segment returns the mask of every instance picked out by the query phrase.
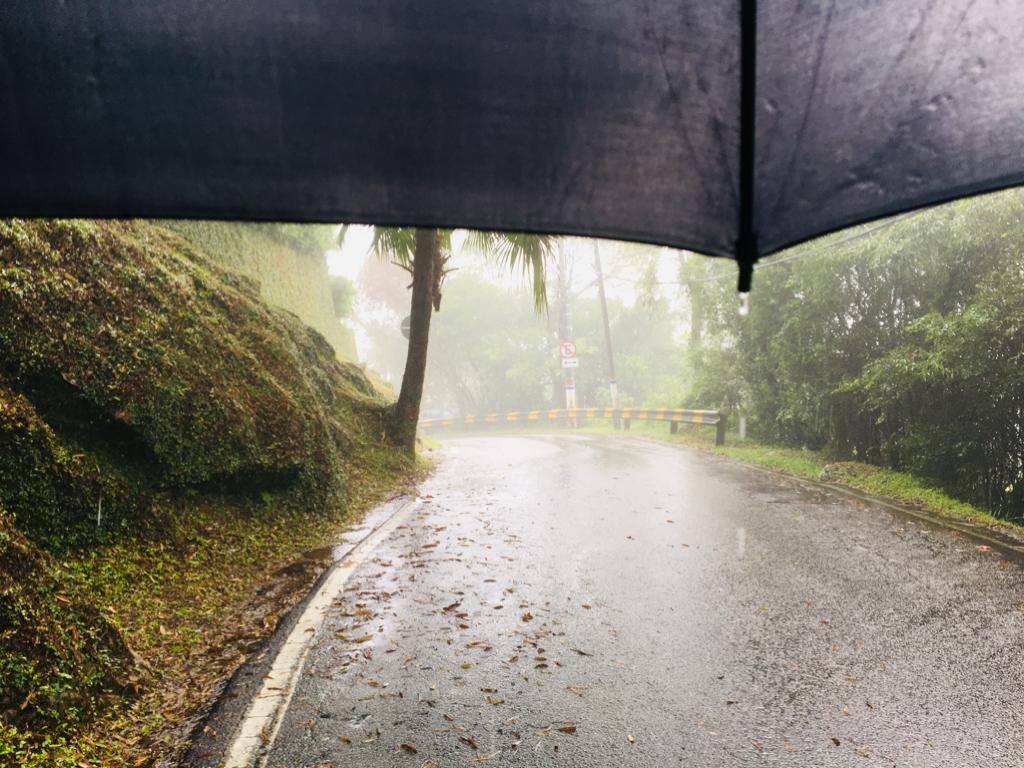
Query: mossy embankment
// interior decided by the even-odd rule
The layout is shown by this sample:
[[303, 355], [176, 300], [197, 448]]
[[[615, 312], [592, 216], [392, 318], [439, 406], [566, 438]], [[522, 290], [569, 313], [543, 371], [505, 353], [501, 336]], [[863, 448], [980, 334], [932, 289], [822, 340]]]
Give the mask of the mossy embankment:
[[222, 267], [255, 280], [261, 297], [270, 304], [294, 313], [307, 325], [320, 332], [334, 348], [341, 360], [356, 361], [355, 336], [351, 329], [340, 323], [335, 313], [324, 250], [335, 246], [334, 228], [328, 225], [312, 225], [230, 222], [206, 222], [183, 220], [158, 221], [161, 226], [177, 232], [207, 254], [209, 258]]
[[381, 439], [387, 406], [356, 366], [339, 362], [331, 345], [296, 317], [264, 303], [254, 281], [225, 270], [194, 244], [159, 224], [142, 222], [23, 221], [0, 221], [0, 764], [55, 765], [140, 765], [171, 754], [190, 713], [252, 646], [253, 638], [270, 631], [289, 599], [259, 603], [258, 587], [304, 550], [325, 543], [351, 512], [387, 495], [412, 468]]

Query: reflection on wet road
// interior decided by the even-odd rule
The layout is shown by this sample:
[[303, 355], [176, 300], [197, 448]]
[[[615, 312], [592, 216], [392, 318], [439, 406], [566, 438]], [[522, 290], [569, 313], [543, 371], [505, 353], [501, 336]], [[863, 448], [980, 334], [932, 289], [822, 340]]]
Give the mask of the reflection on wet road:
[[422, 487], [425, 503], [354, 574], [319, 632], [268, 763], [276, 768], [312, 766], [703, 766], [1018, 766], [1024, 763], [1024, 610], [1022, 569], [951, 531], [931, 528], [877, 508], [684, 449], [633, 440], [566, 436], [471, 438], [447, 443], [438, 472]]

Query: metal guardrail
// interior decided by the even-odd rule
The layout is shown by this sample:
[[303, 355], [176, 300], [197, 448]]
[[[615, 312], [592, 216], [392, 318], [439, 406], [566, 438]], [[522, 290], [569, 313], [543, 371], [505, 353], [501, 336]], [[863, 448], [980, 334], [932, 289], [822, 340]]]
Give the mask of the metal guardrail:
[[726, 420], [719, 411], [676, 409], [630, 408], [612, 409], [614, 408], [588, 408], [524, 411], [446, 419], [428, 419], [419, 421], [419, 428], [425, 432], [452, 427], [539, 421], [572, 421], [590, 418], [607, 418], [621, 423], [627, 431], [632, 420], [669, 422], [671, 433], [676, 433], [680, 423], [700, 424], [716, 427], [716, 445], [724, 445]]

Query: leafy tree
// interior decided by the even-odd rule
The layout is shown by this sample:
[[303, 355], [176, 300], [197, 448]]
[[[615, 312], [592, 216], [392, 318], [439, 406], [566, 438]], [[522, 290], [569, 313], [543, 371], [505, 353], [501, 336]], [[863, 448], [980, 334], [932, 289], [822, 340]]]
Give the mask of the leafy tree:
[[[532, 313], [520, 292], [501, 287], [472, 272], [459, 272], [451, 279], [445, 295], [445, 310], [433, 320], [424, 407], [436, 412], [470, 415], [561, 406], [563, 373], [557, 351], [560, 339], [551, 316], [539, 317]], [[648, 306], [637, 302], [630, 306], [610, 298], [609, 315], [623, 405], [669, 406], [680, 402], [681, 354], [676, 335], [676, 321], [663, 298]], [[579, 407], [609, 405], [610, 396], [605, 377], [605, 353], [600, 304], [591, 289], [570, 301], [574, 335], [581, 367], [574, 369]]]
[[451, 280], [445, 294], [445, 310], [433, 320], [424, 405], [440, 414], [457, 413], [461, 416], [538, 408], [551, 400], [551, 367], [555, 364], [552, 351], [557, 342], [547, 329], [545, 319], [534, 312], [520, 291], [510, 291], [471, 272], [464, 272]]
[[341, 275], [331, 276], [330, 285], [330, 289], [334, 310], [335, 317], [340, 320], [349, 316], [353, 309], [356, 297], [356, 290], [353, 281], [346, 277]]
[[752, 434], [768, 441], [828, 450], [838, 458], [855, 458], [920, 473], [959, 495], [1012, 518], [1024, 515], [1021, 470], [1024, 455], [1018, 434], [1024, 434], [1024, 405], [1020, 391], [1021, 316], [1024, 305], [1024, 191], [1014, 190], [922, 211], [861, 236], [857, 230], [839, 233], [768, 260], [757, 270], [749, 317], [738, 318], [731, 279], [716, 279], [732, 270], [714, 260], [684, 265], [680, 277], [691, 305], [691, 351], [688, 355], [688, 392], [697, 406], [733, 401], [747, 413]]

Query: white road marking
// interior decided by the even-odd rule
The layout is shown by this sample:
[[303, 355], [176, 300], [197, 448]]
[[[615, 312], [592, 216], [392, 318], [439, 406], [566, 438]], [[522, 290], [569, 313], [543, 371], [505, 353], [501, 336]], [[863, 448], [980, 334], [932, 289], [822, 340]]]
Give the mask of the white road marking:
[[342, 561], [335, 564], [316, 595], [311, 599], [297, 622], [280, 648], [260, 692], [253, 698], [224, 761], [225, 768], [250, 768], [263, 765], [276, 738], [298, 682], [312, 641], [334, 599], [341, 594], [350, 575], [408, 516], [421, 501], [417, 499], [405, 504], [381, 525], [355, 546]]

